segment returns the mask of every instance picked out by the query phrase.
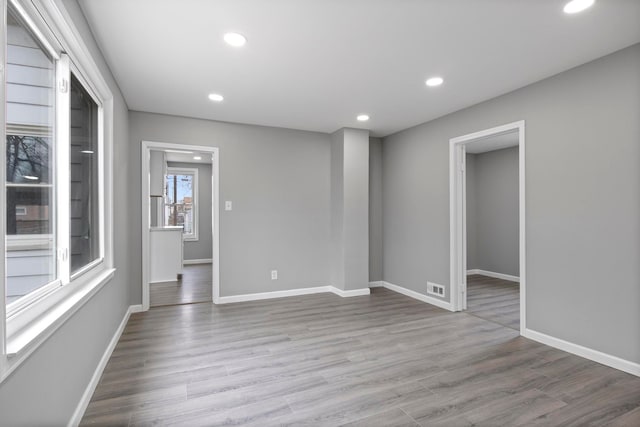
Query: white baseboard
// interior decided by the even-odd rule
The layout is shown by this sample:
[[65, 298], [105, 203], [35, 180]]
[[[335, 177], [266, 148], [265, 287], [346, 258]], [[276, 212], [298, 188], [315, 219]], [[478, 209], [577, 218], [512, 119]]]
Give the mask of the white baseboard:
[[417, 292], [385, 281], [378, 281], [376, 282], [371, 282], [369, 287], [382, 287], [404, 295], [438, 307], [450, 311], [454, 311], [452, 306], [450, 302], [431, 297], [427, 295], [423, 294]]
[[489, 277], [496, 278], [520, 283], [520, 278], [517, 276], [509, 275], [501, 273], [494, 272], [478, 269], [467, 270], [467, 275], [477, 274]]
[[322, 293], [333, 293], [342, 297], [349, 297], [365, 295], [369, 295], [370, 292], [368, 288], [344, 291], [332, 286], [319, 286], [321, 287], [302, 288], [289, 290], [258, 293], [219, 297], [215, 303], [218, 304], [222, 304], [261, 300], [313, 294]]
[[67, 426], [75, 427], [79, 425], [84, 414], [88, 406], [98, 384], [102, 374], [120, 338], [132, 313], [142, 312], [142, 305], [134, 305], [129, 306], [120, 324], [116, 330], [96, 368], [93, 375], [82, 396]]
[[183, 260], [183, 265], [202, 264], [210, 264], [213, 262], [212, 259], [196, 259], [186, 260], [187, 259]]
[[629, 373], [636, 376], [640, 376], [640, 364], [633, 362], [570, 342], [557, 338], [529, 329], [525, 329], [521, 335], [530, 339], [550, 346], [585, 358], [610, 367]]
[[332, 292], [342, 297], [350, 297], [368, 295], [370, 294], [370, 290], [368, 287], [366, 288], [357, 289], [353, 290], [342, 290], [335, 287], [331, 286], [331, 292]]

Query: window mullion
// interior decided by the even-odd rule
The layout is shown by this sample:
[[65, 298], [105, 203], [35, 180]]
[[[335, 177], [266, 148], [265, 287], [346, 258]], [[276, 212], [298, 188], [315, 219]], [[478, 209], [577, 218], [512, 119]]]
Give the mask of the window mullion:
[[63, 53], [56, 63], [56, 117], [55, 166], [56, 186], [55, 217], [56, 227], [58, 276], [63, 284], [68, 284], [70, 280], [70, 172], [69, 166], [70, 162], [70, 66], [69, 57]]

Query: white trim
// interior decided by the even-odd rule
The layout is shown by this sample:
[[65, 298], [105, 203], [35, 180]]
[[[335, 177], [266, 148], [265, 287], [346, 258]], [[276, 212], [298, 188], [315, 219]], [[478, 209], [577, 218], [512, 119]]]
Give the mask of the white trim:
[[[53, 47], [69, 55], [58, 55], [56, 65], [56, 87], [61, 76], [68, 80], [69, 59], [74, 61], [79, 71], [77, 75], [83, 79], [100, 99], [103, 107], [103, 113], [99, 120], [100, 131], [98, 142], [102, 157], [99, 167], [100, 231], [101, 250], [105, 260], [89, 272], [52, 292], [47, 297], [34, 302], [32, 307], [15, 314], [9, 320], [5, 316], [5, 303], [0, 311], [0, 338], [4, 355], [0, 361], [0, 382], [6, 378], [63, 324], [113, 277], [113, 195], [112, 191], [113, 139], [113, 96], [100, 71], [74, 25], [67, 11], [54, 0], [14, 0], [22, 5]], [[69, 245], [59, 245], [60, 237], [69, 235], [64, 231], [68, 224], [57, 228], [57, 254], [69, 259]], [[61, 197], [59, 193], [53, 219], [54, 223], [58, 222], [60, 208], [68, 197]], [[69, 274], [62, 271], [57, 276], [64, 282], [69, 282]], [[61, 159], [55, 163], [59, 170], [61, 165], [68, 165], [68, 160]], [[56, 90], [57, 107], [62, 97], [59, 86]], [[58, 108], [56, 114], [69, 114], [68, 108]], [[4, 191], [0, 199], [2, 209], [6, 209]], [[5, 238], [6, 230], [1, 226], [0, 238]], [[4, 288], [4, 273], [0, 277], [0, 288]], [[2, 11], [6, 14], [6, 1], [2, 1]], [[56, 126], [61, 131], [65, 126]], [[4, 171], [4, 160], [0, 169]], [[3, 42], [3, 56], [6, 48]], [[58, 144], [57, 149], [66, 146]]]
[[220, 287], [219, 246], [219, 148], [217, 147], [148, 141], [142, 140], [141, 145], [141, 162], [142, 208], [141, 212], [142, 224], [142, 305], [144, 312], [150, 308], [149, 287], [149, 252], [150, 206], [150, 149], [165, 151], [171, 149], [175, 150], [210, 153], [212, 157], [212, 245], [212, 285], [213, 289], [212, 298], [213, 303], [219, 303]]
[[11, 356], [0, 360], [0, 384], [44, 342], [54, 333], [113, 278], [116, 269], [111, 269], [101, 273], [92, 280], [80, 286], [72, 284], [69, 296], [63, 299], [61, 303], [55, 304], [53, 308], [44, 315], [39, 317], [37, 322], [32, 322], [27, 329], [19, 331], [19, 336], [11, 338], [6, 352]]
[[331, 286], [319, 286], [321, 287], [302, 288], [289, 290], [247, 294], [231, 296], [225, 296], [219, 297], [217, 303], [222, 304], [241, 302], [261, 300], [279, 298], [312, 294], [332, 292]]
[[500, 273], [479, 269], [472, 269], [467, 271], [467, 275], [481, 275], [489, 277], [501, 279], [514, 282], [520, 282], [520, 277], [516, 276]]
[[134, 305], [129, 306], [120, 324], [116, 330], [96, 368], [93, 375], [82, 396], [67, 426], [78, 426], [88, 406], [102, 375], [103, 372], [124, 330], [132, 313], [136, 313], [142, 311], [141, 305]]
[[640, 376], [640, 364], [633, 362], [605, 353], [576, 344], [557, 338], [530, 329], [526, 329], [522, 332], [522, 336], [541, 343], [585, 358], [604, 365], [623, 371], [636, 376]]
[[[6, 180], [6, 147], [0, 150], [0, 151], [0, 210], [3, 218], [0, 222], [0, 241], [5, 239], [5, 242], [0, 243], [0, 382], [3, 369], [1, 368], [5, 358], [6, 350], [6, 270], [6, 214], [7, 210], [6, 201], [6, 192], [5, 188]], [[6, 74], [5, 70], [6, 58], [6, 25], [1, 25], [3, 30], [0, 30], [0, 141], [6, 145], [6, 116], [5, 112], [6, 104]], [[7, 6], [6, 0], [0, 0], [0, 19], [6, 24]]]
[[455, 311], [452, 306], [450, 302], [436, 298], [431, 297], [427, 295], [384, 281], [378, 281], [376, 282], [371, 282], [369, 286], [372, 287], [382, 287], [429, 304], [430, 304], [449, 311]]
[[208, 259], [197, 259], [183, 260], [183, 265], [205, 264], [210, 264], [214, 261], [210, 258]]
[[320, 287], [301, 288], [288, 290], [259, 293], [246, 294], [231, 296], [224, 296], [218, 298], [217, 304], [223, 304], [271, 299], [313, 294], [324, 293], [333, 293], [342, 297], [351, 297], [369, 295], [371, 291], [367, 288], [345, 291], [332, 286], [318, 286]]
[[520, 309], [520, 331], [522, 335], [526, 327], [526, 257], [525, 162], [525, 120], [511, 123], [450, 139], [449, 159], [450, 181], [450, 288], [452, 308], [457, 311], [466, 309], [466, 196], [465, 161], [466, 145], [486, 138], [503, 134], [517, 130], [519, 137], [519, 235]]
[[353, 297], [358, 296], [369, 295], [370, 294], [370, 290], [368, 287], [366, 288], [357, 289], [353, 290], [344, 290], [331, 286], [331, 292], [332, 292], [342, 297]]

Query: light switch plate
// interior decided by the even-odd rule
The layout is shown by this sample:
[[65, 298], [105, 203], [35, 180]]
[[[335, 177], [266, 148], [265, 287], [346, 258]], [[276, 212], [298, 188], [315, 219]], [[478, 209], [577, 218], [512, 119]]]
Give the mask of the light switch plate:
[[232, 201], [225, 201], [225, 211], [231, 211], [232, 209]]

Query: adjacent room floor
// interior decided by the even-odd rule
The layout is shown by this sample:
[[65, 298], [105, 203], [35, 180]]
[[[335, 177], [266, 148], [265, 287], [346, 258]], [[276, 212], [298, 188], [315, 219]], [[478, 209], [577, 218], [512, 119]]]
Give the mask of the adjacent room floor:
[[633, 376], [518, 336], [512, 328], [465, 313], [452, 313], [379, 287], [369, 296], [342, 298], [330, 293], [223, 305], [203, 304], [167, 306], [132, 315], [86, 411], [82, 424], [129, 425], [243, 425], [264, 426], [287, 425], [344, 425], [377, 426], [402, 425], [447, 426], [564, 425], [640, 425], [640, 378]]
[[519, 283], [480, 275], [469, 275], [467, 278], [467, 311], [475, 316], [488, 320], [519, 331], [520, 329], [520, 306]]
[[212, 301], [212, 264], [196, 264], [183, 266], [183, 277], [181, 281], [154, 283], [150, 284], [150, 306], [154, 307], [179, 304], [186, 304]]

